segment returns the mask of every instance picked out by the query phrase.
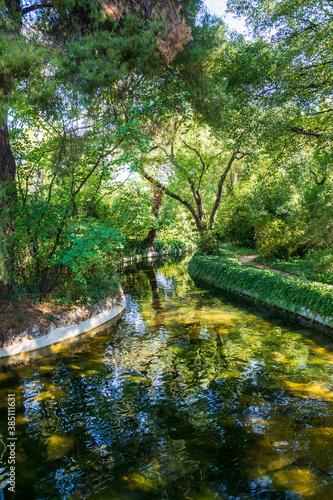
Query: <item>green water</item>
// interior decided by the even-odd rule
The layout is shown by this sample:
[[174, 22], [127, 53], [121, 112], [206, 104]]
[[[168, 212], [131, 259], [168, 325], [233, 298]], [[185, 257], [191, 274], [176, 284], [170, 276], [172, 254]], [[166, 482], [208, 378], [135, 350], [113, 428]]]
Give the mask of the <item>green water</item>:
[[0, 498], [31, 499], [119, 499], [123, 500], [156, 499], [266, 499], [333, 499], [333, 364], [332, 341], [310, 330], [241, 303], [232, 302], [197, 287], [188, 276], [186, 262], [126, 272], [122, 280], [127, 299], [127, 311], [117, 325], [91, 338], [66, 347], [60, 352], [0, 369], [1, 393], [0, 431], [3, 443], [7, 443], [7, 393], [16, 395], [16, 493], [9, 493], [6, 481], [9, 464], [8, 449], [2, 452]]

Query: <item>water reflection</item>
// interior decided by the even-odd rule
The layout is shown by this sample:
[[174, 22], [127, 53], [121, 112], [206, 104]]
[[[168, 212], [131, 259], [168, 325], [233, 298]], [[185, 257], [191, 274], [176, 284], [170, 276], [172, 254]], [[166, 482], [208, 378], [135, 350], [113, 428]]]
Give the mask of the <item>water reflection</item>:
[[6, 393], [15, 393], [17, 406], [17, 498], [34, 499], [217, 499], [325, 499], [333, 497], [333, 417], [331, 412], [333, 393], [333, 356], [326, 338], [278, 319], [261, 317], [248, 307], [241, 308], [225, 299], [197, 288], [188, 276], [185, 262], [138, 270], [127, 269], [123, 281], [129, 308], [117, 326], [58, 354], [21, 365], [1, 368], [0, 379], [2, 383], [0, 431], [5, 442], [7, 435]]

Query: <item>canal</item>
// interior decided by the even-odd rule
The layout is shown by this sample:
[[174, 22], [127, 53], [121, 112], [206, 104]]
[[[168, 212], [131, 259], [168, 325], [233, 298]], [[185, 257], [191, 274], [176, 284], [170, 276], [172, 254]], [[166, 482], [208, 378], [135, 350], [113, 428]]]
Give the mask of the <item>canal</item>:
[[[0, 368], [1, 396], [0, 431], [1, 481], [0, 498], [32, 500], [84, 499], [97, 500], [185, 499], [194, 500], [307, 499], [317, 500], [333, 498], [333, 342], [327, 337], [264, 309], [260, 309], [196, 286], [187, 273], [187, 259], [177, 263], [162, 263], [153, 267], [144, 265], [124, 271], [122, 282], [127, 301], [127, 311], [115, 326], [54, 353]], [[8, 393], [15, 395], [16, 412], [15, 447], [15, 494], [8, 491], [9, 454], [8, 445]]]

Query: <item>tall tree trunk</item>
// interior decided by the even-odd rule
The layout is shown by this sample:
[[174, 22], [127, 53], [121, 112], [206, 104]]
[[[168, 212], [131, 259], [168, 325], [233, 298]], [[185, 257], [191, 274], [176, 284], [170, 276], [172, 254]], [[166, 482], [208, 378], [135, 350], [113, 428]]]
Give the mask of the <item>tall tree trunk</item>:
[[[157, 186], [152, 184], [153, 192], [153, 202], [152, 213], [158, 220], [158, 216], [159, 210], [162, 204], [163, 192], [161, 188]], [[147, 237], [143, 240], [143, 244], [150, 246], [153, 244], [156, 235], [157, 229], [155, 228], [151, 228], [148, 233]]]
[[[16, 197], [15, 177], [16, 169], [15, 160], [10, 145], [8, 127], [6, 122], [0, 126], [0, 283], [3, 297], [10, 294], [11, 288], [10, 278], [13, 268], [13, 254], [8, 243], [8, 236], [13, 232], [13, 223], [8, 216], [7, 207]], [[8, 261], [7, 256], [10, 256]]]
[[3, 123], [5, 124], [0, 125], [0, 193], [6, 187], [6, 195], [1, 201], [2, 206], [6, 204], [11, 201], [12, 197], [15, 196], [15, 179], [16, 169], [15, 160], [10, 146], [9, 137], [9, 133], [7, 123]]

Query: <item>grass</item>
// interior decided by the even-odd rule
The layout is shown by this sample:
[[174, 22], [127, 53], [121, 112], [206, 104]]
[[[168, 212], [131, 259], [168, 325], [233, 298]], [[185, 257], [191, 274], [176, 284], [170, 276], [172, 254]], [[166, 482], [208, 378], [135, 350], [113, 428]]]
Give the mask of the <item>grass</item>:
[[258, 254], [258, 253], [255, 249], [246, 247], [242, 247], [228, 243], [227, 244], [223, 244], [220, 249], [221, 254], [226, 255], [231, 255], [235, 256], [238, 255], [242, 256], [247, 255], [251, 255]]
[[270, 258], [264, 258], [260, 257], [254, 260], [258, 262], [266, 264], [270, 267], [296, 275], [310, 280], [333, 285], [333, 255], [331, 252], [327, 253], [314, 251], [302, 258], [298, 257], [292, 257], [286, 260]]
[[[303, 257], [291, 257], [288, 259], [282, 259], [262, 257], [261, 256], [254, 259], [255, 262], [261, 263], [271, 268], [283, 271], [311, 281], [315, 281], [331, 285], [333, 285], [333, 251], [311, 251]], [[228, 243], [228, 244], [221, 246], [221, 254], [225, 255], [236, 256], [252, 255], [257, 253], [255, 249], [240, 247]]]

